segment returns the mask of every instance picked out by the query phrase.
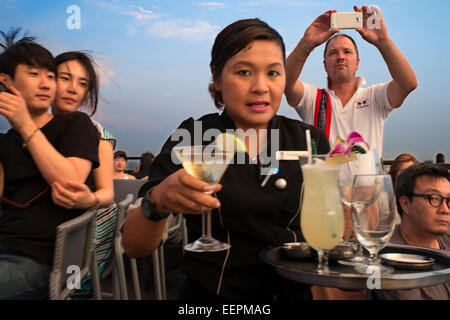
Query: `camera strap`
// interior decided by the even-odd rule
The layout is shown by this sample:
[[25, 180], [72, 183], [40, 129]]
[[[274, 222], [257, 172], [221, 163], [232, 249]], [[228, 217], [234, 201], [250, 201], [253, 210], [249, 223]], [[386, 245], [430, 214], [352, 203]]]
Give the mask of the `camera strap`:
[[317, 89], [317, 95], [315, 105], [314, 127], [315, 125], [324, 131], [329, 140], [330, 129], [331, 123], [331, 116], [332, 114], [330, 97], [329, 96], [325, 89]]

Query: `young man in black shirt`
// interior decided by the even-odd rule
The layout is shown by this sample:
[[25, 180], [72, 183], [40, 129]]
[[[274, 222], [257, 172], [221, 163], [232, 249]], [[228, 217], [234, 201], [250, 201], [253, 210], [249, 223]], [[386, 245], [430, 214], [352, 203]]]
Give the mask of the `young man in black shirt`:
[[48, 296], [48, 284], [54, 251], [56, 230], [57, 225], [83, 214], [81, 210], [68, 210], [53, 204], [49, 185], [56, 180], [64, 185], [70, 180], [89, 183], [88, 176], [92, 169], [98, 166], [98, 134], [86, 114], [76, 112], [63, 116], [54, 116], [49, 113], [49, 108], [54, 98], [56, 88], [54, 59], [49, 51], [34, 42], [33, 38], [26, 37], [14, 43], [14, 39], [19, 31], [12, 31], [9, 35], [2, 34], [5, 39], [4, 51], [0, 55], [0, 81], [6, 85], [12, 93], [0, 92], [0, 114], [8, 119], [12, 129], [0, 137], [0, 161], [3, 165], [5, 173], [4, 190], [1, 205], [3, 213], [0, 219], [0, 299], [40, 299]]

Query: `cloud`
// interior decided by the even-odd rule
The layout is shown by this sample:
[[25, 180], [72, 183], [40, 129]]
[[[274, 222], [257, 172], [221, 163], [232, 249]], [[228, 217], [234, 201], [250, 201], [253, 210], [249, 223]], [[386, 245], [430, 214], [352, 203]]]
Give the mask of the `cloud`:
[[249, 6], [260, 6], [263, 4], [260, 2], [252, 1], [248, 1], [244, 3], [244, 5]]
[[157, 38], [179, 38], [187, 40], [195, 40], [202, 39], [215, 36], [218, 31], [221, 27], [213, 25], [206, 21], [196, 20], [198, 21], [171, 19], [173, 20], [159, 21], [155, 22], [150, 26], [146, 29], [147, 34]]
[[242, 2], [243, 5], [249, 7], [253, 7], [267, 5], [274, 6], [274, 5], [278, 6], [289, 7], [321, 7], [325, 4], [318, 1], [298, 0], [258, 0], [256, 1], [248, 1]]
[[123, 15], [133, 16], [136, 20], [140, 21], [151, 20], [159, 18], [163, 16], [164, 15], [157, 14], [150, 10], [145, 9], [141, 6], [133, 5], [129, 6], [132, 8], [136, 8], [139, 10], [126, 10]]
[[[176, 18], [163, 20], [163, 18], [171, 15], [157, 12], [158, 8], [153, 6], [151, 10], [139, 5], [132, 4], [127, 6], [122, 5], [117, 1], [108, 2], [100, 0], [91, 0], [96, 6], [110, 10], [119, 15], [133, 17], [133, 21], [127, 24], [128, 31], [127, 35], [131, 37], [137, 35], [139, 31], [143, 30], [149, 36], [156, 38], [175, 38], [192, 41], [208, 38], [215, 36], [220, 28], [206, 21], [199, 20], [193, 21], [189, 19], [178, 19]], [[220, 2], [195, 2], [194, 5], [212, 8], [223, 8], [227, 4]]]
[[221, 2], [194, 2], [193, 4], [197, 6], [206, 7], [212, 9], [221, 9], [226, 7], [226, 4]]

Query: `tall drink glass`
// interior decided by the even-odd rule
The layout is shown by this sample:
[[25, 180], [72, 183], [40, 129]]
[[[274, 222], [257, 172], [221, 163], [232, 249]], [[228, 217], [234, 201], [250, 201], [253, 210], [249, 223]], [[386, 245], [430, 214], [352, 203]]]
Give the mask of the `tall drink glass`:
[[341, 240], [344, 230], [344, 218], [338, 185], [338, 180], [339, 166], [326, 164], [326, 155], [313, 155], [310, 163], [307, 157], [300, 157], [301, 167], [303, 175], [303, 198], [301, 208], [301, 229], [305, 240], [319, 253], [317, 271], [320, 273], [329, 273], [328, 258], [328, 252], [336, 246]]

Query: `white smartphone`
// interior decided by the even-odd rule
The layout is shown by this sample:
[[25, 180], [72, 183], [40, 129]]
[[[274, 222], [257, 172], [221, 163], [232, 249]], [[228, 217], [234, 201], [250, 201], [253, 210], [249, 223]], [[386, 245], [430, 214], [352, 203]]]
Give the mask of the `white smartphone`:
[[349, 29], [362, 28], [363, 24], [363, 21], [362, 12], [339, 12], [337, 13], [332, 13], [331, 16], [331, 26], [330, 24], [331, 29]]

